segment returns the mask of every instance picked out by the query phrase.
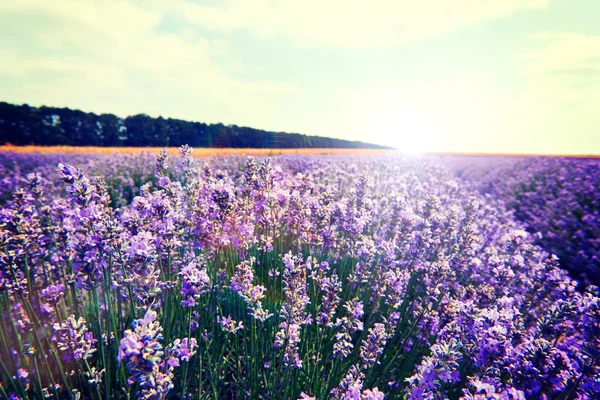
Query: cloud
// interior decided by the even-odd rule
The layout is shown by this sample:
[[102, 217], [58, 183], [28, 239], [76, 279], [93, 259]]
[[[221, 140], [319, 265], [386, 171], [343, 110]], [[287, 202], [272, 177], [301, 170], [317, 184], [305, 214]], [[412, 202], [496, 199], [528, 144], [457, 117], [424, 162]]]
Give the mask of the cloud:
[[192, 1], [178, 1], [166, 3], [164, 10], [176, 11], [190, 22], [209, 30], [228, 32], [239, 30], [257, 35], [286, 37], [295, 40], [297, 44], [308, 46], [355, 47], [373, 45], [409, 44], [437, 36], [464, 26], [491, 19], [508, 16], [517, 12], [542, 8], [548, 6], [548, 0], [454, 0], [450, 1], [428, 0], [417, 1], [409, 0], [376, 0], [372, 1], [340, 0], [296, 0], [283, 2], [264, 0], [234, 0], [219, 6], [206, 6]]
[[600, 101], [600, 36], [569, 32], [546, 32], [536, 34], [533, 38], [537, 48], [522, 55], [526, 64], [521, 73], [525, 79], [526, 91], [523, 97], [527, 100], [526, 105], [530, 120], [535, 122], [536, 133], [540, 138], [540, 143], [550, 148], [553, 141], [563, 143], [562, 148], [549, 150], [552, 152], [596, 154], [600, 153], [600, 144], [597, 139], [600, 116], [596, 108]]
[[538, 49], [525, 53], [523, 56], [526, 61], [526, 66], [523, 71], [523, 76], [527, 78], [532, 88], [548, 101], [563, 103], [579, 102], [580, 107], [585, 108], [589, 102], [597, 102], [600, 98], [600, 36], [588, 35], [573, 33], [540, 33], [535, 36], [536, 42], [542, 44]]
[[560, 76], [560, 75], [581, 77], [583, 79], [600, 76], [600, 36], [591, 36], [573, 33], [543, 33], [535, 36], [539, 41], [543, 41], [546, 44], [540, 49], [525, 54], [524, 57], [529, 62], [525, 72], [530, 75]]
[[[220, 112], [213, 112], [212, 104], [249, 103], [268, 111], [276, 112], [278, 98], [303, 91], [296, 83], [282, 81], [241, 79], [228, 73], [215, 60], [227, 54], [227, 43], [223, 39], [210, 40], [194, 32], [179, 34], [158, 32], [157, 27], [165, 16], [163, 10], [120, 1], [62, 0], [58, 2], [35, 0], [25, 0], [17, 2], [0, 2], [0, 32], [6, 33], [1, 41], [0, 84], [5, 76], [4, 100], [75, 107], [121, 114], [144, 112], [177, 116], [181, 118], [231, 121], [223, 106]], [[235, 122], [256, 123], [255, 114], [248, 113]], [[181, 105], [182, 98], [194, 104]]]

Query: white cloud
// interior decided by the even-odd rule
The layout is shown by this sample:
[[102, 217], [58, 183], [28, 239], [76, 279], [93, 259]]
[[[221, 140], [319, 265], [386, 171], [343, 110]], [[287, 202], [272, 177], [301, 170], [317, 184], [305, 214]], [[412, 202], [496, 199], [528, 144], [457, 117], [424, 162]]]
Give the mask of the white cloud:
[[577, 105], [583, 112], [592, 104], [599, 104], [600, 98], [600, 36], [596, 36], [571, 33], [542, 33], [535, 36], [536, 42], [542, 44], [539, 48], [522, 55], [526, 61], [526, 66], [523, 71], [523, 75], [528, 81], [533, 91], [546, 102], [551, 102], [559, 106], [567, 104]]
[[368, 1], [346, 0], [299, 0], [279, 2], [266, 0], [234, 0], [222, 6], [206, 6], [186, 1], [177, 1], [165, 3], [164, 9], [177, 10], [190, 21], [205, 29], [229, 32], [235, 30], [241, 30], [260, 35], [275, 36], [282, 36], [294, 39], [297, 43], [308, 46], [331, 46], [354, 47], [369, 45], [401, 44], [412, 43], [448, 32], [463, 26], [472, 24], [485, 20], [507, 16], [520, 11], [547, 7], [548, 0], [450, 0], [446, 1], [432, 0], [378, 0]]
[[598, 79], [600, 75], [600, 36], [591, 36], [573, 33], [545, 33], [535, 36], [539, 41], [544, 41], [544, 46], [540, 49], [525, 54], [524, 56], [528, 63], [525, 73], [532, 77], [559, 79], [569, 77], [585, 79]]
[[[8, 76], [20, 83], [4, 93], [4, 100], [75, 107], [121, 114], [147, 112], [155, 115], [166, 114], [191, 119], [232, 121], [223, 106], [220, 113], [209, 115], [202, 112], [210, 108], [207, 103], [227, 104], [237, 101], [275, 112], [278, 97], [303, 91], [296, 83], [266, 80], [250, 81], [237, 78], [225, 72], [215, 61], [215, 57], [227, 54], [227, 43], [222, 39], [211, 41], [197, 34], [183, 35], [157, 33], [156, 29], [164, 16], [163, 10], [144, 7], [121, 1], [62, 0], [58, 2], [35, 0], [25, 0], [17, 2], [0, 2], [0, 12], [6, 22], [0, 30], [15, 34], [4, 40], [10, 45], [0, 49], [0, 75]], [[238, 123], [256, 123], [255, 114], [247, 113]], [[195, 102], [194, 107], [180, 104], [183, 98]]]
[[[597, 139], [600, 116], [597, 109], [600, 102], [600, 36], [571, 33], [545, 33], [536, 34], [533, 39], [538, 48], [522, 55], [526, 63], [522, 72], [526, 82], [525, 106], [534, 127], [535, 133], [540, 139], [540, 145], [546, 146], [556, 153], [571, 153], [600, 154], [600, 144]], [[551, 149], [553, 141], [562, 143], [562, 147]]]

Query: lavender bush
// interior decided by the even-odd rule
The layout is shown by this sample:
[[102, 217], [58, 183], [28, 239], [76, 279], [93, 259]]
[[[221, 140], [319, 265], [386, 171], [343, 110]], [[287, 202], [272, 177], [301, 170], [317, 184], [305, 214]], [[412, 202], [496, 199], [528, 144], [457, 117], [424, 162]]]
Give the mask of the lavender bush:
[[79, 158], [4, 155], [3, 206], [0, 212], [0, 396], [5, 398], [282, 399], [451, 399], [596, 398], [600, 395], [600, 306], [596, 287], [576, 291], [577, 283], [558, 267], [557, 258], [538, 246], [502, 202], [478, 192], [434, 159], [394, 158], [310, 157], [294, 156], [265, 159], [228, 158], [193, 161], [186, 146], [175, 161], [163, 154], [150, 163], [147, 156]]

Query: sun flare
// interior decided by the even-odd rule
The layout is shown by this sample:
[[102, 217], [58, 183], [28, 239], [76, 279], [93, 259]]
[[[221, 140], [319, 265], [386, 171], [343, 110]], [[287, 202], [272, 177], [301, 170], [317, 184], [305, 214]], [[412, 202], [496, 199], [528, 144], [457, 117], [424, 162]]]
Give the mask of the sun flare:
[[433, 114], [427, 113], [414, 109], [407, 109], [403, 110], [383, 110], [372, 123], [374, 134], [383, 139], [394, 147], [403, 154], [412, 155], [418, 155], [431, 150], [435, 147], [435, 141], [439, 139], [441, 128], [437, 123]]

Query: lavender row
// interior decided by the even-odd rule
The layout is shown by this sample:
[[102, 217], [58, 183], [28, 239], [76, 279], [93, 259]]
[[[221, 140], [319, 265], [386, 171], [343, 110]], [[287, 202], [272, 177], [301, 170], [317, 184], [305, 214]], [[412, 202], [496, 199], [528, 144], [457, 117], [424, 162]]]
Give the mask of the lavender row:
[[[582, 292], [558, 265], [556, 258], [539, 247], [501, 201], [479, 194], [434, 160], [403, 158], [302, 157], [294, 156], [265, 159], [222, 158], [199, 161], [189, 157], [189, 149], [183, 147], [179, 159], [113, 156], [83, 160], [64, 156], [57, 168], [54, 157], [4, 155], [6, 171], [18, 171], [3, 178], [11, 193], [0, 213], [0, 396], [10, 398], [93, 398], [370, 399], [395, 398], [426, 399], [597, 398], [600, 394], [600, 313], [598, 292], [592, 285]], [[126, 187], [137, 192], [130, 202], [119, 190], [118, 176], [146, 179]]]
[[584, 284], [600, 285], [600, 159], [543, 158], [531, 158], [488, 159], [477, 161], [473, 159], [468, 164], [463, 161], [457, 169], [462, 176], [476, 186], [481, 193], [504, 201], [507, 208], [514, 211], [514, 216], [526, 226], [526, 230], [536, 236], [536, 242], [549, 252], [558, 255], [561, 266], [566, 269], [577, 279]]

